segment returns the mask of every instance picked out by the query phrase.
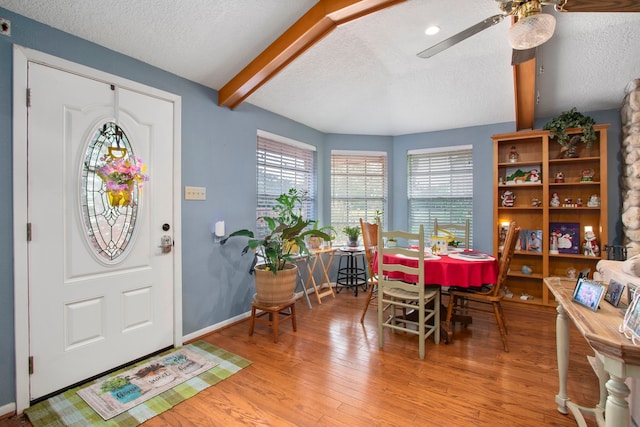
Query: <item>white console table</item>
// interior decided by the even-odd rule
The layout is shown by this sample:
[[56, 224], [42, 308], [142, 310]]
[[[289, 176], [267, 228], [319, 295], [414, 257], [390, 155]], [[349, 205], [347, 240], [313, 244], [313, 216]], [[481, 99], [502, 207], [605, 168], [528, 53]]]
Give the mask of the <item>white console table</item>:
[[[570, 410], [575, 417], [579, 426], [586, 426], [583, 413], [595, 415], [598, 426], [615, 427], [623, 427], [630, 426], [629, 406], [627, 401], [630, 391], [625, 382], [626, 377], [640, 377], [640, 346], [635, 345], [618, 330], [623, 318], [621, 311], [603, 300], [598, 311], [594, 312], [573, 302], [572, 297], [575, 282], [554, 277], [544, 279], [545, 284], [558, 302], [556, 328], [557, 352], [559, 379], [559, 391], [555, 398], [560, 413], [567, 414]], [[567, 395], [568, 356], [569, 352], [569, 318], [594, 351], [595, 356], [589, 358], [600, 381], [600, 400], [595, 407], [588, 408], [572, 403]]]

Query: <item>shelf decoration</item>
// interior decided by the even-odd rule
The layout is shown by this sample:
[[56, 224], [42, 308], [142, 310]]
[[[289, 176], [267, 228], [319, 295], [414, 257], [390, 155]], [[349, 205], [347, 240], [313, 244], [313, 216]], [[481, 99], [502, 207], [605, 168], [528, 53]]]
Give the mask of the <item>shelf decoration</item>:
[[598, 257], [600, 256], [600, 250], [596, 240], [596, 237], [592, 226], [584, 226], [584, 233], [585, 239], [582, 246], [583, 248], [583, 253], [585, 256]]
[[512, 146], [509, 153], [508, 157], [508, 161], [511, 163], [515, 163], [518, 162], [519, 158], [519, 154], [515, 146]]
[[506, 170], [506, 184], [541, 184], [542, 182], [541, 165], [532, 165], [525, 167], [508, 167]]
[[[553, 222], [549, 224], [550, 234], [550, 242], [557, 239], [557, 253], [563, 254], [580, 254], [580, 243], [579, 239], [580, 223]], [[549, 246], [553, 246], [552, 242]]]
[[509, 190], [505, 190], [501, 197], [502, 201], [502, 206], [505, 207], [513, 207], [516, 196], [513, 192]]
[[532, 252], [542, 252], [542, 230], [521, 230], [521, 250]]
[[126, 148], [108, 147], [108, 153], [101, 157], [102, 165], [98, 167], [96, 173], [105, 183], [107, 190], [110, 206], [130, 206], [132, 199], [132, 192], [136, 183], [141, 189], [143, 181], [148, 181], [149, 177], [143, 174], [146, 168], [139, 157], [131, 156], [127, 156], [127, 152]]

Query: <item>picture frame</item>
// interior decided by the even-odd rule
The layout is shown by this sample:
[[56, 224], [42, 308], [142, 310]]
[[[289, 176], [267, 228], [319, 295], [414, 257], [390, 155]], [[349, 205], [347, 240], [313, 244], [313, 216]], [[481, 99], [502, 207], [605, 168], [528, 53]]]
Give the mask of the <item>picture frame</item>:
[[604, 299], [609, 303], [615, 307], [618, 307], [623, 293], [625, 288], [625, 285], [616, 281], [612, 279], [608, 284]]
[[[593, 311], [597, 311], [600, 303], [604, 297], [606, 290], [606, 286], [596, 281], [583, 278], [581, 278], [574, 289], [572, 300], [577, 303]], [[639, 329], [640, 327], [640, 319], [639, 321]]]
[[542, 169], [541, 164], [534, 165], [509, 167], [506, 168], [506, 176], [505, 180], [507, 185], [519, 185], [542, 184]]
[[550, 240], [555, 236], [555, 241], [557, 241], [557, 249], [560, 254], [581, 254], [580, 246], [581, 248], [580, 235], [580, 223], [556, 222], [549, 223], [550, 236]]
[[623, 321], [619, 329], [625, 336], [627, 338], [631, 340], [633, 344], [637, 344], [640, 339], [640, 292], [634, 292], [634, 296], [625, 313]]

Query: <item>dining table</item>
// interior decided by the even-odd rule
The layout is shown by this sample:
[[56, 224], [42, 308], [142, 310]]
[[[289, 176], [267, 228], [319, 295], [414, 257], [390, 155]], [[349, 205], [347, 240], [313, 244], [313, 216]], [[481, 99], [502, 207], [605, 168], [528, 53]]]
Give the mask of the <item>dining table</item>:
[[[431, 285], [439, 285], [445, 287], [450, 287], [454, 286], [466, 288], [473, 287], [481, 287], [482, 285], [495, 284], [499, 268], [497, 259], [492, 255], [473, 250], [464, 250], [435, 255], [430, 253], [425, 255], [424, 261], [425, 283]], [[418, 258], [409, 257], [399, 254], [384, 254], [384, 263], [400, 264], [416, 268], [418, 264]], [[389, 279], [399, 279], [410, 283], [419, 281], [417, 276], [398, 271], [388, 273]], [[378, 255], [377, 252], [373, 263], [374, 271], [378, 273]]]

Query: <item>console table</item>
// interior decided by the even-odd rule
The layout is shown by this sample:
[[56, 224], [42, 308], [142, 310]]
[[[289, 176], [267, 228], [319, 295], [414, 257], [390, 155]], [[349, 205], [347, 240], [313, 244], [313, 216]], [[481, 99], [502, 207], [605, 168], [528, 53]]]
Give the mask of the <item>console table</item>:
[[[640, 377], [640, 346], [636, 346], [619, 331], [623, 316], [619, 309], [602, 300], [599, 311], [594, 312], [573, 302], [572, 295], [576, 280], [566, 280], [555, 277], [544, 278], [545, 284], [558, 302], [556, 326], [557, 354], [559, 378], [559, 391], [555, 398], [559, 412], [566, 414], [571, 411], [580, 426], [586, 425], [582, 413], [589, 413], [595, 416], [598, 426], [615, 427], [630, 426], [629, 406], [627, 401], [630, 391], [625, 382], [626, 377]], [[569, 353], [569, 318], [595, 352], [595, 356], [589, 358], [600, 381], [600, 401], [592, 408], [583, 407], [571, 402], [567, 394], [568, 357]]]

